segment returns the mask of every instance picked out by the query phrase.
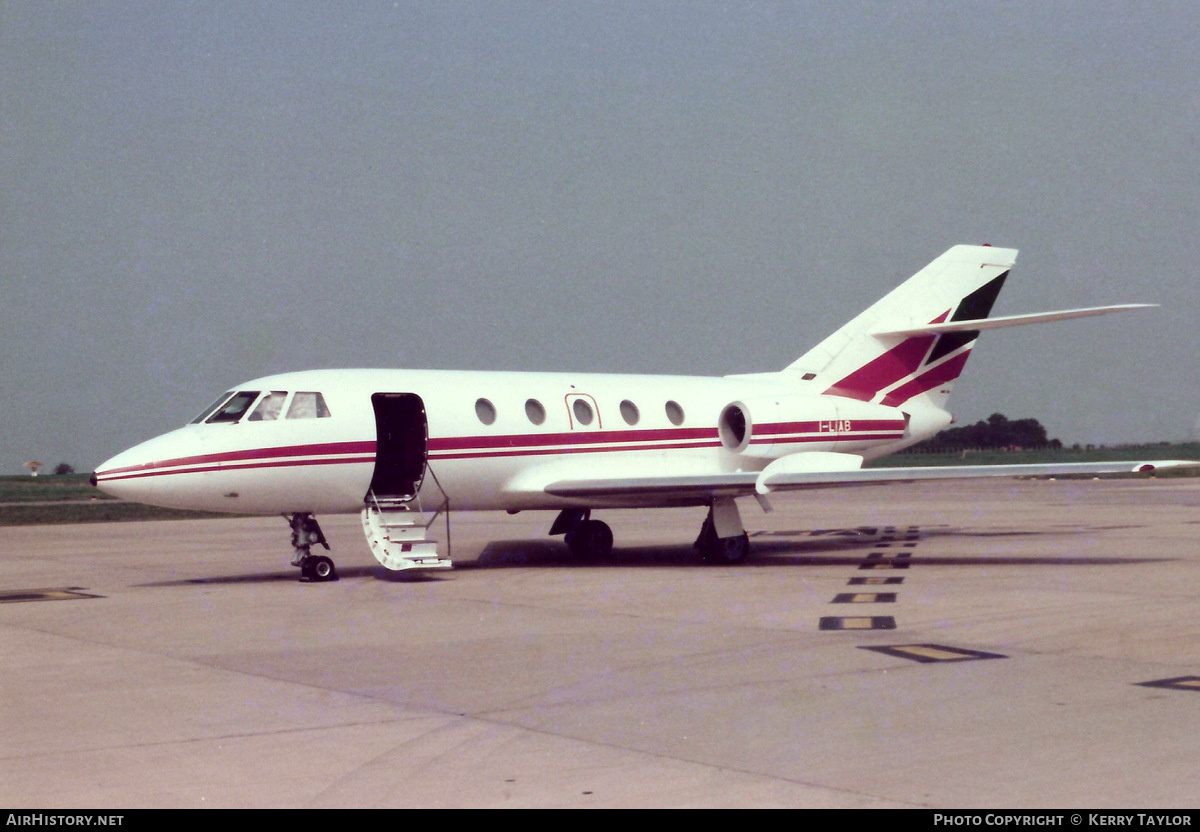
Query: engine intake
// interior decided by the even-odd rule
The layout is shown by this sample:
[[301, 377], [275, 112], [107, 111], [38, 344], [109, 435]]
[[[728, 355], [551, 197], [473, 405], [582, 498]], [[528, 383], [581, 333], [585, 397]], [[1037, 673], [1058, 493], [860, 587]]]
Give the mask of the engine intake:
[[749, 443], [751, 431], [751, 425], [744, 405], [739, 402], [733, 402], [726, 406], [722, 411], [718, 420], [718, 431], [722, 444], [727, 448], [736, 452], [744, 450]]

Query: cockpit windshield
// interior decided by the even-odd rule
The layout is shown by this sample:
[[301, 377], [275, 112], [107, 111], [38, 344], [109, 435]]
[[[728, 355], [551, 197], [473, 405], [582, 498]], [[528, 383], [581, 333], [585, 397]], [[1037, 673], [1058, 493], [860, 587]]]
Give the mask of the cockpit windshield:
[[273, 391], [264, 395], [249, 417], [247, 421], [272, 421], [279, 418], [287, 393], [283, 391]]
[[[247, 422], [274, 421], [282, 418], [293, 419], [330, 418], [331, 413], [322, 394], [314, 391], [304, 391], [293, 393], [289, 404], [289, 391], [229, 391], [223, 394], [190, 423], [195, 424], [203, 423], [214, 424], [223, 423], [228, 424], [239, 423], [244, 417]], [[285, 416], [284, 404], [288, 404]]]
[[239, 421], [259, 395], [259, 391], [238, 391], [213, 413], [207, 420], [208, 424], [221, 423], [233, 423]]
[[203, 422], [217, 410], [220, 406], [226, 402], [233, 393], [233, 391], [227, 391], [219, 396], [213, 403], [202, 411], [198, 416], [191, 420], [190, 424], [198, 424]]

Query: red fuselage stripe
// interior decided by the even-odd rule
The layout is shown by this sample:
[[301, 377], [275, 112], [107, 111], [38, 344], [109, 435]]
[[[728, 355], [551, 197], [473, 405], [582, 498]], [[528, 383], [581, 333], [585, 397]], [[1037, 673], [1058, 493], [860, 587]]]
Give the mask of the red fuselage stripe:
[[479, 435], [455, 437], [431, 437], [429, 441], [429, 452], [494, 448], [528, 447], [606, 443], [650, 442], [676, 440], [708, 440], [717, 438], [716, 427], [708, 428], [694, 428], [600, 431], [579, 430], [571, 432], [564, 432], [540, 434], [511, 434], [492, 436]]
[[374, 453], [376, 442], [344, 442], [321, 444], [313, 444], [251, 449], [175, 458], [97, 472], [98, 479], [109, 478], [115, 475], [169, 467], [191, 466], [201, 464], [231, 462], [242, 460], [260, 460], [270, 458], [326, 455]]
[[108, 472], [97, 474], [97, 482], [106, 482], [160, 476], [209, 472], [221, 472], [233, 470], [267, 468], [284, 468], [302, 466], [339, 464], [373, 464], [376, 458], [372, 455], [365, 457], [346, 457], [315, 459], [296, 459], [228, 464], [218, 464], [208, 467], [191, 467], [145, 470], [134, 473], [112, 475]]

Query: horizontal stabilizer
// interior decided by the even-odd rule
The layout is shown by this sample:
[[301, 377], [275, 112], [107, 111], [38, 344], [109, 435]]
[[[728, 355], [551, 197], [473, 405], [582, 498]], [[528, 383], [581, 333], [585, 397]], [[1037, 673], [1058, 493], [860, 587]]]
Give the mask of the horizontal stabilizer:
[[1122, 304], [1117, 305], [1008, 316], [993, 318], [955, 321], [947, 323], [933, 323], [907, 329], [872, 332], [875, 338], [897, 337], [906, 337], [957, 332], [972, 332], [1016, 326], [1036, 324], [1142, 309], [1155, 308], [1158, 304]]

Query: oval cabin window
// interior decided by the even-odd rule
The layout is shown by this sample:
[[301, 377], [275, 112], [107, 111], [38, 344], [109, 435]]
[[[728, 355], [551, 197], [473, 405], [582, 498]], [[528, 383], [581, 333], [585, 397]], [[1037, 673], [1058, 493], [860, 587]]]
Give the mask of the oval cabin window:
[[637, 424], [640, 418], [640, 414], [638, 409], [635, 404], [628, 400], [623, 400], [620, 404], [619, 409], [624, 420], [628, 425], [633, 426]]
[[546, 413], [545, 409], [541, 403], [535, 399], [528, 399], [525, 404], [525, 411], [530, 422], [535, 425], [540, 425], [544, 423], [546, 417]]
[[572, 403], [572, 408], [576, 421], [580, 424], [586, 426], [591, 424], [594, 418], [594, 414], [590, 404], [582, 399], [577, 399]]
[[676, 401], [668, 401], [665, 406], [666, 414], [671, 423], [677, 426], [681, 425], [684, 421], [684, 412], [681, 406]]
[[493, 404], [488, 400], [484, 398], [479, 398], [475, 404], [475, 411], [480, 421], [485, 425], [490, 425], [494, 423], [496, 419], [496, 410]]

